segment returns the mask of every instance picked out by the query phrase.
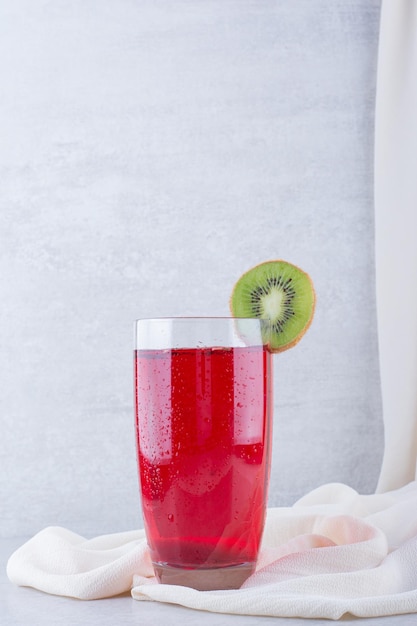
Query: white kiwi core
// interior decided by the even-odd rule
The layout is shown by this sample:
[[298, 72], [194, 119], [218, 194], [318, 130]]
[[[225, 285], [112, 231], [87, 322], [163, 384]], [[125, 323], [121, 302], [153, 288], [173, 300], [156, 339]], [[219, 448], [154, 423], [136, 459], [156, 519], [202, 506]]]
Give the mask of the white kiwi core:
[[270, 292], [262, 297], [262, 304], [263, 310], [266, 316], [273, 322], [279, 318], [282, 311], [284, 305], [283, 303], [285, 296], [284, 292], [280, 289], [272, 288]]

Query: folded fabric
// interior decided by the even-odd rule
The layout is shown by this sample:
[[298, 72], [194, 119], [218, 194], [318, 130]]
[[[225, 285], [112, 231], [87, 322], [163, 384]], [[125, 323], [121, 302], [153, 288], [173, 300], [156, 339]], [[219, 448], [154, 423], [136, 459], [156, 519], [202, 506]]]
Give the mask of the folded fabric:
[[385, 494], [361, 495], [346, 485], [331, 483], [313, 491], [290, 508], [269, 508], [257, 570], [239, 590], [203, 592], [184, 587], [158, 584], [154, 577], [143, 530], [107, 535], [88, 540], [63, 528], [50, 527], [43, 530], [18, 549], [9, 559], [7, 570], [10, 580], [19, 585], [30, 586], [49, 593], [85, 599], [99, 599], [129, 591], [136, 600], [152, 600], [180, 604], [191, 608], [217, 612], [252, 615], [338, 619], [346, 613], [368, 617], [417, 612], [417, 482], [412, 482], [405, 487]]

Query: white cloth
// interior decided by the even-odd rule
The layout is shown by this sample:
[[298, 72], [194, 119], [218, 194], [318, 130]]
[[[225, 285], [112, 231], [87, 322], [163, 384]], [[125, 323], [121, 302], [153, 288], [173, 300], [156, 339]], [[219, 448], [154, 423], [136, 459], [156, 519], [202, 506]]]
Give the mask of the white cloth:
[[90, 540], [58, 527], [46, 528], [18, 549], [9, 559], [8, 576], [15, 584], [32, 586], [49, 593], [88, 599], [107, 597], [131, 590], [132, 596], [139, 600], [147, 599], [180, 604], [188, 607], [216, 612], [256, 615], [339, 618], [346, 613], [369, 617], [417, 611], [417, 482], [391, 493], [367, 496], [360, 495], [346, 485], [331, 484], [315, 490], [292, 507], [269, 509], [260, 558], [256, 571], [239, 590], [201, 592], [185, 587], [157, 584], [154, 578], [143, 531], [107, 535]]
[[415, 233], [417, 229], [417, 4], [414, 0], [383, 0], [380, 27], [375, 129], [375, 211], [376, 285], [379, 347], [385, 436], [385, 450], [378, 488], [381, 492], [399, 487], [416, 478], [417, 436], [417, 248]]
[[239, 590], [199, 592], [185, 587], [155, 584], [143, 531], [109, 535], [87, 540], [63, 528], [52, 527], [41, 531], [12, 555], [8, 564], [8, 578], [20, 585], [29, 585], [49, 593], [88, 599], [107, 597], [131, 590], [133, 597], [181, 604], [192, 608], [229, 613], [338, 619], [346, 613], [368, 617], [417, 612], [417, 494], [416, 471], [417, 443], [417, 246], [414, 242], [417, 199], [417, 2], [413, 0], [384, 0], [382, 4], [376, 115], [375, 206], [378, 324], [385, 433], [385, 451], [377, 494], [366, 496], [358, 494], [346, 485], [332, 484], [316, 489], [291, 508], [269, 509], [258, 569]]

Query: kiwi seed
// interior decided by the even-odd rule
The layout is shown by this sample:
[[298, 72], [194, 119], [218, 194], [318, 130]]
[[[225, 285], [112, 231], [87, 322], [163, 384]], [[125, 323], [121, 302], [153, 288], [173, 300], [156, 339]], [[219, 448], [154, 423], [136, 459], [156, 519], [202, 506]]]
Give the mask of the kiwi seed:
[[234, 287], [230, 301], [230, 306], [233, 317], [242, 317], [267, 318], [271, 323], [271, 334], [269, 342], [271, 352], [280, 352], [288, 349], [297, 344], [309, 327], [313, 318], [315, 307], [315, 290], [310, 276], [305, 272], [296, 266], [283, 260], [276, 260], [262, 263], [254, 267], [242, 275]]

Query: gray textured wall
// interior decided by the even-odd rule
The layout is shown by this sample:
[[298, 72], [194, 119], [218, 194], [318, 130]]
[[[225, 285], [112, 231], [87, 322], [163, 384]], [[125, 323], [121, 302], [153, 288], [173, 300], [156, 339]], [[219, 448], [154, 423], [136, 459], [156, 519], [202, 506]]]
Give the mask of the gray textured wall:
[[302, 266], [313, 277], [319, 297], [315, 322], [299, 346], [275, 359], [275, 429], [270, 505], [287, 504], [322, 483], [341, 480], [366, 493], [375, 488], [383, 446], [375, 316], [372, 185], [373, 167], [373, 124], [380, 1], [354, 0], [102, 0], [3, 0], [0, 6], [0, 290], [0, 416], [2, 428], [0, 487], [0, 535], [30, 534], [49, 524], [60, 524], [84, 534], [120, 531], [141, 525], [133, 437], [132, 382], [132, 327], [136, 317], [171, 315], [228, 315], [228, 296], [237, 277], [252, 265], [273, 258], [284, 258]]

